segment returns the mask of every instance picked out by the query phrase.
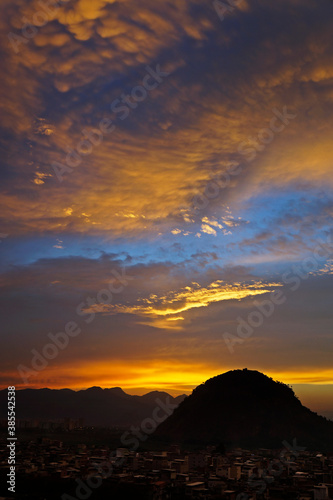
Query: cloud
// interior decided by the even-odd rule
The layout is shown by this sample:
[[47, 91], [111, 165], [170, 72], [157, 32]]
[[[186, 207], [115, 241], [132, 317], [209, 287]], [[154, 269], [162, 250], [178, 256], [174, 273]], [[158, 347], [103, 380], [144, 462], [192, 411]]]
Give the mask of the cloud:
[[203, 233], [210, 234], [216, 236], [217, 233], [215, 229], [213, 229], [210, 225], [206, 224], [202, 224], [201, 226], [201, 230]]
[[[297, 2], [280, 4], [278, 9], [261, 1], [252, 2], [245, 10], [236, 9], [231, 19], [222, 24], [214, 10], [195, 1], [158, 4], [145, 0], [138, 9], [134, 2], [86, 2], [73, 0], [56, 11], [54, 16], [27, 44], [23, 44], [16, 55], [9, 45], [2, 62], [6, 99], [3, 103], [9, 144], [19, 144], [18, 148], [10, 146], [9, 166], [19, 181], [14, 185], [5, 181], [2, 207], [3, 223], [19, 234], [23, 232], [112, 232], [113, 236], [148, 234], [157, 230], [164, 234], [176, 228], [187, 232], [196, 219], [191, 214], [187, 215], [180, 226], [182, 206], [190, 207], [193, 195], [203, 192], [212, 174], [222, 172], [229, 160], [239, 160], [244, 171], [220, 195], [237, 205], [240, 200], [264, 191], [268, 184], [280, 187], [300, 180], [321, 185], [329, 183], [331, 163], [331, 117], [332, 97], [328, 83], [331, 75], [330, 50], [331, 30], [325, 12], [331, 12], [331, 3], [325, 1], [320, 11], [310, 2], [301, 5]], [[51, 166], [52, 161], [64, 162], [69, 147], [74, 149], [82, 137], [82, 129], [95, 127], [103, 117], [112, 118], [109, 108], [112, 101], [139, 84], [145, 73], [145, 66], [158, 64], [172, 75], [155, 91], [109, 136], [69, 175], [60, 187]], [[250, 166], [239, 153], [239, 145], [269, 125], [273, 108], [297, 109], [297, 118], [262, 151]], [[2, 21], [3, 29], [20, 31], [22, 16], [31, 19], [40, 6], [38, 2], [10, 3]], [[272, 51], [272, 39], [281, 48], [279, 53]], [[267, 19], [275, 19], [271, 30], [267, 30]], [[69, 218], [63, 209], [70, 206], [74, 209]], [[301, 20], [296, 24], [290, 22], [294, 15]], [[80, 215], [91, 212], [89, 221]], [[204, 225], [204, 232], [215, 233]], [[217, 208], [218, 198], [210, 203]], [[135, 214], [133, 221], [126, 213]], [[259, 30], [252, 30], [254, 22]]]
[[[77, 307], [89, 297], [96, 300], [99, 291], [106, 288], [112, 277], [112, 269], [120, 271], [125, 259], [117, 255], [103, 255], [98, 260], [79, 257], [44, 259], [26, 266], [16, 266], [1, 275], [0, 291], [5, 314], [3, 318], [3, 330], [6, 334], [6, 348], [2, 353], [2, 372], [11, 380], [16, 381], [15, 367], [19, 364], [30, 365], [32, 348], [40, 352], [49, 341], [48, 333], [62, 332], [67, 321], [76, 321], [82, 331], [54, 361], [31, 382], [38, 385], [82, 387], [92, 385], [99, 379], [102, 386], [122, 385], [126, 387], [150, 386], [179, 383], [181, 370], [189, 373], [187, 384], [195, 385], [209, 377], [232, 368], [236, 365], [259, 369], [286, 381], [330, 381], [331, 319], [328, 311], [332, 298], [332, 274], [312, 276], [303, 281], [299, 291], [292, 293], [273, 279], [255, 280], [245, 267], [219, 269], [213, 255], [198, 255], [193, 257], [195, 263], [205, 258], [211, 265], [202, 269], [197, 282], [188, 282], [190, 262], [177, 264], [165, 263], [136, 264], [127, 266], [126, 274], [135, 277], [120, 294], [115, 294], [112, 303], [93, 307], [88, 311], [96, 313], [92, 323], [85, 323], [86, 316], [77, 316]], [[232, 357], [228, 351], [223, 338], [223, 332], [236, 333], [238, 316], [246, 318], [258, 302], [264, 302], [272, 290], [278, 288], [287, 295], [287, 300], [252, 336], [239, 346]]]
[[[260, 283], [246, 284], [236, 283], [231, 285], [218, 280], [210, 284], [205, 288], [196, 283], [194, 283], [177, 292], [171, 291], [165, 296], [160, 296], [152, 295], [148, 298], [140, 299], [137, 304], [133, 305], [102, 304], [98, 305], [94, 305], [86, 308], [86, 313], [90, 312], [108, 314], [134, 314], [140, 316], [148, 316], [155, 318], [166, 316], [168, 321], [173, 320], [184, 319], [174, 315], [178, 315], [195, 308], [206, 307], [213, 303], [222, 301], [239, 300], [248, 297], [267, 293], [277, 287], [282, 286], [277, 283]], [[166, 323], [160, 323], [164, 328]]]

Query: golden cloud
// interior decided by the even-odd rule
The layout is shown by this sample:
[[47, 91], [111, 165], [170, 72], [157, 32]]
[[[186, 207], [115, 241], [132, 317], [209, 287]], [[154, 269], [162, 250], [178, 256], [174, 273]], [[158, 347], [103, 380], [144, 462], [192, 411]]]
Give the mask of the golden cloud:
[[[179, 291], [171, 291], [166, 295], [162, 296], [152, 295], [148, 298], [139, 299], [136, 304], [131, 305], [121, 304], [96, 304], [84, 310], [88, 313], [90, 312], [114, 315], [119, 313], [124, 314], [131, 314], [153, 318], [166, 317], [167, 321], [174, 320], [182, 320], [185, 318], [177, 316], [192, 309], [206, 307], [211, 304], [224, 301], [237, 300], [270, 292], [275, 288], [283, 285], [276, 283], [265, 283], [257, 282], [250, 284], [243, 284], [239, 283], [229, 284], [218, 280], [213, 282], [207, 287], [201, 287], [198, 283], [193, 283]], [[179, 326], [169, 325], [165, 322], [154, 322], [154, 326], [166, 328], [179, 328]]]
[[[6, 189], [1, 206], [3, 218], [13, 232], [88, 232], [113, 236], [151, 234], [161, 234], [179, 229], [183, 234], [191, 231], [199, 237], [199, 227], [191, 228], [195, 221], [190, 212], [183, 218], [183, 207], [190, 207], [193, 196], [204, 191], [213, 173], [223, 172], [230, 159], [236, 157], [243, 165], [242, 173], [230, 180], [230, 190], [221, 190], [231, 203], [238, 204], [271, 186], [285, 186], [292, 183], [305, 182], [320, 185], [331, 183], [332, 132], [332, 114], [325, 109], [325, 103], [333, 103], [332, 91], [326, 86], [332, 76], [332, 65], [329, 58], [330, 32], [325, 24], [319, 37], [310, 32], [294, 47], [292, 31], [280, 39], [282, 57], [271, 50], [273, 41], [265, 35], [256, 48], [258, 63], [242, 61], [245, 78], [239, 76], [236, 70], [229, 78], [222, 65], [211, 62], [206, 73], [198, 74], [186, 59], [190, 55], [180, 48], [184, 39], [190, 38], [199, 58], [208, 36], [213, 36], [219, 55], [228, 58], [228, 47], [239, 41], [237, 33], [221, 23], [213, 9], [203, 9], [199, 2], [176, 1], [161, 3], [146, 0], [138, 5], [132, 0], [126, 2], [73, 0], [57, 10], [52, 18], [15, 54], [9, 44], [2, 61], [5, 98], [2, 105], [7, 127], [13, 137], [13, 144], [28, 143], [28, 151], [12, 146], [11, 165], [17, 176], [16, 189]], [[130, 82], [131, 87], [142, 82], [147, 64], [156, 65], [160, 60], [163, 68], [173, 69], [173, 73], [130, 114], [128, 122], [118, 123], [115, 131], [104, 138], [59, 185], [51, 166], [53, 161], [63, 162], [69, 148], [75, 149], [82, 137], [82, 130], [96, 127], [101, 118], [113, 118], [109, 104], [128, 88], [117, 83], [119, 79]], [[291, 106], [297, 110], [297, 118], [256, 156], [255, 162], [248, 164], [238, 151], [240, 144], [269, 126], [273, 108]], [[37, 1], [8, 3], [8, 10], [1, 22], [3, 30], [20, 32], [22, 17], [32, 18], [41, 5]], [[215, 225], [203, 222], [202, 232], [215, 235], [217, 223], [229, 227], [237, 222], [216, 217]], [[256, 12], [244, 3], [244, 9], [234, 13], [243, 22]], [[45, 113], [55, 95], [61, 112], [52, 111], [46, 122]], [[36, 131], [36, 115], [44, 126]], [[115, 85], [117, 90], [100, 92]], [[81, 213], [90, 213], [88, 220]], [[200, 14], [192, 15], [195, 7]], [[65, 210], [72, 207], [71, 215]], [[180, 218], [184, 227], [178, 226]]]

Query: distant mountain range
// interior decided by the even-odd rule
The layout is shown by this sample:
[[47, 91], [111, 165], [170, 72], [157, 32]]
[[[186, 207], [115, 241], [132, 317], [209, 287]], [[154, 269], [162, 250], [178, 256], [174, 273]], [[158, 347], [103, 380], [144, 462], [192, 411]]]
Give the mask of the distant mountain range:
[[[185, 395], [174, 398], [167, 393], [155, 391], [141, 396], [128, 395], [120, 388], [103, 389], [98, 387], [93, 387], [85, 390], [75, 391], [68, 389], [55, 390], [51, 389], [25, 389], [16, 391], [16, 418], [22, 420], [45, 420], [53, 421], [67, 418], [78, 419], [83, 418], [85, 426], [124, 427], [141, 424], [142, 420], [150, 416], [157, 405], [156, 398], [164, 403], [168, 400], [173, 404], [178, 404], [184, 399]], [[0, 419], [7, 419], [7, 390], [1, 390], [0, 395]]]
[[186, 398], [168, 419], [161, 423], [154, 434], [154, 438], [167, 442], [207, 444], [220, 444], [227, 447], [241, 446], [246, 447], [264, 447], [271, 448], [282, 447], [282, 441], [292, 442], [295, 437], [299, 445], [307, 448], [333, 451], [333, 422], [325, 419], [303, 406], [290, 387], [280, 382], [276, 382], [259, 372], [245, 369], [231, 371], [210, 379], [196, 388], [190, 396]]
[[[175, 398], [164, 392], [155, 391], [142, 396], [127, 395], [121, 388], [103, 389], [96, 387], [78, 391], [67, 389], [56, 390], [46, 389], [25, 389], [16, 391], [16, 409], [17, 419], [24, 420], [55, 421], [66, 419], [84, 419], [84, 426], [128, 428], [132, 425], [140, 425], [144, 419], [151, 417], [158, 404], [156, 400], [173, 405], [178, 405], [173, 414], [160, 424], [150, 439], [159, 443], [176, 443], [199, 446], [213, 444], [228, 448], [238, 446], [249, 448], [256, 447], [276, 448], [281, 447], [284, 440], [292, 443], [295, 437], [299, 445], [311, 449], [333, 451], [333, 422], [320, 416], [303, 406], [290, 387], [280, 382], [276, 382], [260, 372], [245, 369], [231, 371], [210, 379], [196, 388], [190, 396], [181, 395]], [[7, 419], [7, 389], [0, 392], [0, 419]]]

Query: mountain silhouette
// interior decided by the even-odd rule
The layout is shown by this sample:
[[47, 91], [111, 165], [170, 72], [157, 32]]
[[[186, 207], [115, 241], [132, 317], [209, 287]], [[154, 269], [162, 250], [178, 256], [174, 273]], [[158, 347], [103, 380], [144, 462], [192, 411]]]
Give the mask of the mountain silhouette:
[[[114, 427], [112, 426], [127, 427], [133, 425], [139, 425], [143, 419], [151, 416], [153, 411], [157, 407], [156, 398], [164, 402], [168, 398], [172, 404], [178, 404], [184, 399], [185, 395], [174, 398], [165, 392], [154, 391], [142, 396], [136, 396], [127, 394], [119, 387], [107, 389], [103, 389], [99, 387], [92, 387], [85, 390], [75, 391], [68, 389], [25, 389], [16, 391], [17, 420], [47, 420], [54, 421], [68, 418], [77, 419], [83, 418], [85, 426]], [[1, 390], [0, 395], [0, 419], [6, 419], [7, 390]]]
[[276, 382], [260, 372], [245, 369], [230, 371], [210, 379], [196, 388], [190, 396], [186, 397], [172, 415], [159, 426], [155, 432], [155, 438], [167, 442], [178, 442], [184, 444], [218, 444], [227, 447], [241, 446], [250, 448], [257, 447], [265, 447], [270, 448], [281, 447], [283, 441], [293, 442], [294, 437], [300, 445], [309, 449], [328, 449], [333, 452], [333, 423], [320, 416], [303, 406], [290, 387], [280, 382]]

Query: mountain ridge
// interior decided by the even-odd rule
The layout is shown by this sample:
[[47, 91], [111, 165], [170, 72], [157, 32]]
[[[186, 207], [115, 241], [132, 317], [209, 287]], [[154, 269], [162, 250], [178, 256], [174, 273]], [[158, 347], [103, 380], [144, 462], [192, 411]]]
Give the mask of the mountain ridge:
[[[167, 393], [158, 391], [152, 391], [141, 396], [127, 394], [119, 387], [103, 389], [96, 386], [76, 391], [69, 389], [55, 389], [45, 388], [37, 389], [27, 388], [16, 391], [16, 416], [18, 420], [58, 420], [67, 418], [78, 419], [83, 419], [86, 426], [107, 427], [126, 427], [139, 424], [152, 413], [158, 404], [154, 401], [158, 398], [165, 402], [168, 397], [172, 404], [179, 404], [186, 395], [179, 396], [175, 398]], [[7, 419], [6, 409], [7, 405], [7, 389], [0, 390], [0, 419]]]
[[173, 442], [207, 444], [222, 444], [228, 447], [239, 446], [252, 448], [257, 446], [271, 448], [280, 446], [282, 441], [297, 438], [300, 443], [309, 448], [318, 446], [322, 448], [328, 447], [333, 451], [333, 423], [325, 418], [318, 415], [304, 406], [290, 387], [283, 383], [275, 381], [269, 377], [257, 371], [244, 369], [230, 371], [212, 378], [197, 387], [190, 396], [185, 399], [168, 419], [159, 425], [155, 432], [155, 438]]

